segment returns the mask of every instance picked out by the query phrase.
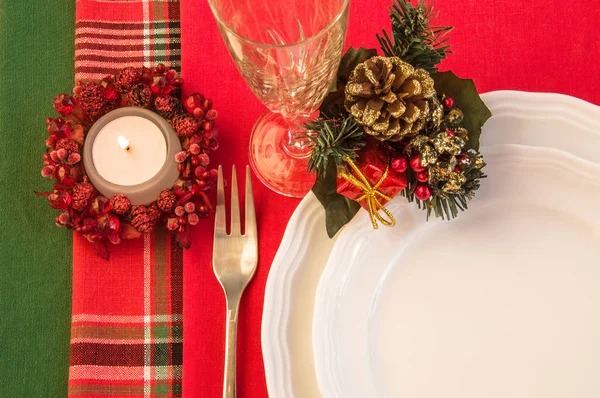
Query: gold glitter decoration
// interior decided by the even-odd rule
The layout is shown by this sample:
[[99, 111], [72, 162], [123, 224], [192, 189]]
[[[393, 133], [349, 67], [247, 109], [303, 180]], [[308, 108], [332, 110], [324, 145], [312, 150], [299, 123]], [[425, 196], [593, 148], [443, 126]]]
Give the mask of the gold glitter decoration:
[[474, 159], [474, 166], [475, 168], [480, 169], [485, 166], [485, 163], [483, 158], [481, 155], [477, 155]]
[[441, 154], [445, 152], [455, 156], [461, 153], [462, 148], [464, 147], [465, 143], [462, 139], [456, 136], [451, 136], [446, 132], [441, 132], [436, 135], [432, 140], [432, 144], [433, 143], [437, 152]]
[[436, 97], [433, 80], [427, 71], [415, 68], [397, 57], [387, 57], [375, 56], [358, 65], [351, 74], [345, 89], [345, 108], [354, 118], [356, 122], [364, 127], [365, 132], [382, 141], [398, 141], [407, 136], [413, 136], [419, 133], [425, 126], [427, 121], [431, 121], [439, 126], [441, 122], [443, 111]]
[[[350, 158], [346, 156], [345, 161], [351, 168], [358, 177], [356, 179], [355, 175], [341, 172], [338, 175], [355, 186], [360, 189], [363, 194], [358, 198], [354, 200], [357, 202], [366, 201], [373, 228], [378, 230], [378, 221], [387, 226], [391, 227], [395, 225], [396, 221], [390, 211], [381, 204], [379, 197], [389, 202], [392, 198], [382, 193], [379, 189], [380, 185], [384, 182], [388, 174], [389, 166], [387, 166], [379, 181], [373, 186]], [[387, 219], [382, 216], [379, 212], [383, 212]]]
[[461, 123], [464, 117], [462, 111], [457, 108], [453, 108], [446, 116], [446, 120], [448, 124], [452, 126], [456, 126]]
[[468, 130], [464, 128], [460, 127], [454, 129], [455, 136], [456, 136], [462, 139], [465, 143], [468, 142]]
[[448, 178], [442, 188], [442, 191], [449, 194], [458, 194], [463, 192], [462, 185], [466, 182], [466, 178], [463, 173], [457, 172], [452, 172], [448, 174]]

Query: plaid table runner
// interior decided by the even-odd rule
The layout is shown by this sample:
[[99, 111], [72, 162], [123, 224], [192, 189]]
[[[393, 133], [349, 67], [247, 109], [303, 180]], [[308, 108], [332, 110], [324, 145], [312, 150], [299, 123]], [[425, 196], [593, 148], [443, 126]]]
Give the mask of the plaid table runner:
[[[73, 256], [73, 295], [69, 384], [69, 397], [108, 396], [146, 397], [151, 396], [180, 397], [182, 392], [183, 334], [183, 252], [163, 229], [159, 229], [153, 234], [146, 234], [142, 238], [125, 242], [111, 248], [111, 258], [108, 262], [98, 257], [88, 241], [74, 233]], [[99, 79], [128, 66], [154, 66], [159, 63], [180, 70], [180, 54], [179, 0], [78, 0], [76, 6], [75, 71], [77, 79]]]

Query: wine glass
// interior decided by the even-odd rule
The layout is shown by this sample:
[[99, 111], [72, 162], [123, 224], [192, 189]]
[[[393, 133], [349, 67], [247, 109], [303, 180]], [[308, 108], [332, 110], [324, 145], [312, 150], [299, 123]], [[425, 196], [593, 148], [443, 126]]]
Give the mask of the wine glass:
[[259, 179], [272, 190], [283, 195], [302, 198], [312, 187], [315, 177], [308, 172], [308, 161], [310, 150], [309, 132], [302, 126], [313, 117], [335, 78], [342, 53], [348, 17], [348, 0], [209, 0], [209, 5], [215, 17], [221, 33], [238, 69], [254, 93], [268, 109], [259, 117], [251, 132], [249, 153], [250, 163]]

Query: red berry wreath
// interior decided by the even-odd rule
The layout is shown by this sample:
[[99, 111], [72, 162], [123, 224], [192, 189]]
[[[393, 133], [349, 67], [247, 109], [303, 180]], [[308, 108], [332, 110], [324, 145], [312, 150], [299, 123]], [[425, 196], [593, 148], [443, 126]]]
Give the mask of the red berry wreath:
[[[210, 152], [218, 148], [214, 123], [218, 113], [212, 107], [212, 101], [197, 93], [190, 95], [183, 104], [181, 98], [182, 79], [177, 77], [175, 70], [166, 70], [165, 65], [159, 64], [155, 69], [128, 67], [100, 81], [79, 81], [74, 89], [74, 96], [60, 94], [54, 98], [54, 109], [62, 116], [45, 120], [50, 137], [46, 139], [47, 150], [43, 157], [42, 176], [54, 182], [52, 191], [35, 193], [46, 197], [51, 207], [62, 212], [55, 218], [57, 226], [72, 229], [80, 233], [93, 243], [98, 254], [105, 259], [109, 258], [108, 243], [117, 244], [123, 239], [133, 239], [161, 224], [174, 233], [179, 244], [186, 249], [190, 246], [189, 228], [208, 216], [212, 206], [206, 192], [215, 186], [217, 172], [213, 169], [208, 169]], [[117, 194], [109, 198], [101, 195], [88, 180], [82, 160], [82, 153], [87, 132], [98, 119], [115, 109], [129, 106], [149, 109], [167, 120], [179, 138], [183, 150], [176, 155], [179, 177], [172, 188], [163, 190], [152, 203], [132, 206], [128, 197], [123, 194]]]

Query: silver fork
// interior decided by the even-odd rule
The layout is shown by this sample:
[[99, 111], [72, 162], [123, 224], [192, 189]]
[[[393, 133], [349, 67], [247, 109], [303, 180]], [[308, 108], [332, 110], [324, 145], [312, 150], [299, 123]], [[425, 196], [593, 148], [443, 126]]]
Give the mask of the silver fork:
[[226, 345], [223, 398], [234, 398], [236, 394], [236, 357], [237, 327], [239, 304], [243, 293], [248, 283], [252, 278], [255, 272], [257, 264], [257, 240], [256, 221], [249, 166], [246, 167], [246, 188], [245, 233], [241, 235], [241, 228], [236, 170], [234, 165], [232, 169], [231, 192], [231, 232], [227, 235], [226, 228], [225, 200], [222, 167], [218, 167], [217, 195], [213, 254], [213, 266], [214, 272], [225, 293], [227, 306]]

